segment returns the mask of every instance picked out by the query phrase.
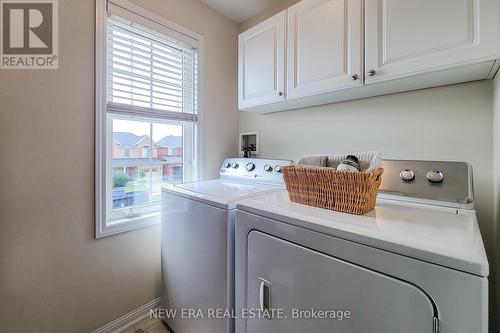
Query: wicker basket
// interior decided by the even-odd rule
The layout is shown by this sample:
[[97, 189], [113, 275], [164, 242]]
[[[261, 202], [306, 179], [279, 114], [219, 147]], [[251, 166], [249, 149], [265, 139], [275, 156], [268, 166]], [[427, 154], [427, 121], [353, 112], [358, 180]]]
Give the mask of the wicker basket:
[[321, 167], [287, 166], [282, 168], [287, 190], [291, 201], [317, 207], [359, 215], [363, 214], [374, 208], [383, 170], [384, 169], [380, 168], [370, 173], [362, 172], [358, 173], [346, 171], [337, 171], [333, 168]]

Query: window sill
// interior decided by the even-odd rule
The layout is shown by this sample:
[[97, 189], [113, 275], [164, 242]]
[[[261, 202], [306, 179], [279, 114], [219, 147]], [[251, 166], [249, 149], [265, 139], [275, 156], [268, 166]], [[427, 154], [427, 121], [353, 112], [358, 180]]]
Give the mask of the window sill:
[[96, 230], [96, 239], [98, 239], [118, 234], [143, 228], [157, 225], [161, 223], [161, 212], [156, 212], [154, 213], [146, 214], [136, 218], [128, 218], [113, 220], [112, 223], [106, 221], [106, 225], [101, 227], [100, 230]]

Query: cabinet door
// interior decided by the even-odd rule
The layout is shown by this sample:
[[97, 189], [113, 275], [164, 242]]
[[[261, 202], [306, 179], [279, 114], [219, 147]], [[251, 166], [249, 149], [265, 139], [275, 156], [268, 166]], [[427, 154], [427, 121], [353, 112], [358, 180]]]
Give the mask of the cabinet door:
[[238, 96], [239, 108], [243, 109], [246, 107], [272, 103], [284, 100], [285, 88], [284, 84], [285, 76], [285, 11], [276, 15], [239, 35], [238, 58]]
[[[269, 319], [264, 316], [248, 316], [245, 333], [301, 333], [305, 332], [324, 333], [338, 332], [349, 333], [372, 332], [397, 333], [416, 333], [431, 332], [435, 315], [434, 304], [423, 291], [408, 283], [323, 254], [254, 230], [248, 234], [247, 293], [247, 309], [258, 309], [264, 306], [273, 317]], [[336, 318], [331, 318], [331, 313], [327, 318], [309, 317], [306, 312], [294, 314], [294, 309], [307, 310], [342, 311], [342, 313], [336, 312]], [[350, 319], [346, 315], [346, 311], [350, 311]], [[279, 315], [279, 309], [283, 310]]]
[[345, 88], [362, 85], [363, 80], [362, 65], [362, 7], [361, 0], [303, 0], [288, 9], [287, 46], [287, 96], [291, 98], [333, 91]]
[[500, 1], [494, 0], [366, 0], [365, 14], [366, 60], [367, 83], [371, 83], [433, 71], [471, 63], [492, 60], [500, 56], [500, 21], [498, 17], [500, 10]]

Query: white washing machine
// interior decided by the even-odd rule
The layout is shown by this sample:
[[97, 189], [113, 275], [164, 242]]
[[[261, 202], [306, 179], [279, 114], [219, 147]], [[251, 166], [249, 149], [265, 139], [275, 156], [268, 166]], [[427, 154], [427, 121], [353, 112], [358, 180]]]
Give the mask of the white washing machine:
[[[236, 313], [246, 313], [236, 320], [236, 333], [301, 333], [305, 332], [380, 333], [422, 333], [426, 332], [461, 333], [486, 333], [488, 329], [488, 263], [473, 206], [472, 171], [469, 164], [454, 162], [386, 161], [382, 162], [385, 170], [377, 204], [374, 210], [360, 216], [331, 211], [290, 202], [285, 190], [241, 201], [237, 204], [236, 230]], [[314, 310], [322, 310], [326, 318], [311, 317]], [[252, 315], [248, 309], [253, 309], [265, 315]]]
[[226, 310], [232, 311], [234, 306], [234, 226], [236, 201], [245, 198], [282, 189], [284, 185], [280, 167], [293, 162], [285, 160], [275, 160], [231, 158], [225, 160], [221, 167], [219, 179], [183, 184], [165, 187], [162, 192], [162, 253], [161, 257], [162, 271], [161, 285], [163, 307], [168, 310], [164, 320], [175, 333], [215, 333], [234, 332], [234, 322], [232, 314], [228, 314]]

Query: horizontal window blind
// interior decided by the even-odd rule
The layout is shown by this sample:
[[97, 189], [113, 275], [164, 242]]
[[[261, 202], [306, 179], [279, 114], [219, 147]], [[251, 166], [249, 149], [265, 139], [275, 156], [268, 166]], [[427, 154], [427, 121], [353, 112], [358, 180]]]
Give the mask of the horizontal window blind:
[[107, 23], [107, 54], [106, 58], [107, 82], [107, 108], [109, 112], [131, 114], [139, 114], [179, 120], [197, 121], [197, 50], [191, 47], [162, 34], [117, 16], [109, 15]]

